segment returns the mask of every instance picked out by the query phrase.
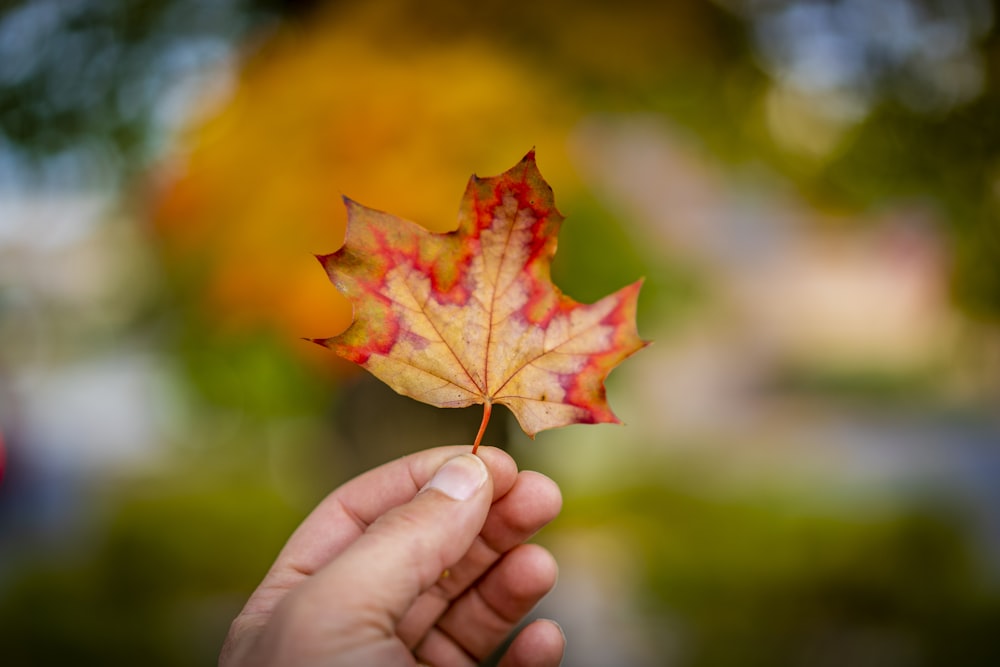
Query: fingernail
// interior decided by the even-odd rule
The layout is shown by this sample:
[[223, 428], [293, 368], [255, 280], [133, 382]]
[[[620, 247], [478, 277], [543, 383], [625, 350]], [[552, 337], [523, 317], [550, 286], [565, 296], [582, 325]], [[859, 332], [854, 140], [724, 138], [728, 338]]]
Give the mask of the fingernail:
[[464, 501], [470, 498], [485, 483], [488, 473], [484, 462], [477, 456], [470, 454], [463, 454], [449, 460], [440, 467], [432, 478], [422, 490], [436, 489], [456, 500]]

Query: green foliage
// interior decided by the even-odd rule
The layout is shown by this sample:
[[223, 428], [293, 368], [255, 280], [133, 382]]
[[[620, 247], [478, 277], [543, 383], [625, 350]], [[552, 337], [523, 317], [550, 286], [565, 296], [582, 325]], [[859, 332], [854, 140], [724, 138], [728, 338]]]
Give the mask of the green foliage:
[[556, 203], [567, 217], [560, 236], [559, 249], [552, 266], [553, 281], [574, 298], [586, 303], [594, 302], [612, 289], [628, 284], [640, 275], [646, 280], [639, 298], [639, 318], [641, 332], [644, 320], [675, 319], [686, 314], [706, 298], [705, 289], [695, 271], [685, 265], [681, 258], [668, 262], [654, 260], [650, 253], [644, 253], [641, 244], [628, 234], [621, 221], [587, 191], [570, 199], [567, 204]]
[[[680, 643], [681, 664], [702, 667], [729, 665], [993, 665], [1000, 657], [993, 630], [1000, 621], [1000, 594], [990, 572], [974, 557], [974, 546], [959, 514], [944, 513], [937, 504], [917, 504], [866, 515], [825, 505], [809, 493], [762, 489], [733, 497], [719, 497], [663, 482], [665, 475], [648, 471], [628, 488], [604, 494], [569, 496], [559, 530], [607, 530], [626, 543], [640, 569], [636, 592], [649, 619], [669, 619], [667, 628], [650, 629], [649, 635]], [[661, 647], [676, 652], [676, 646]]]
[[18, 578], [6, 587], [0, 603], [0, 623], [4, 628], [4, 661], [12, 665], [213, 665], [227, 628], [301, 516], [267, 485], [256, 481], [214, 478], [189, 479], [188, 484], [178, 484], [176, 479], [152, 481], [114, 490], [108, 497], [113, 512], [89, 548], [22, 564]]

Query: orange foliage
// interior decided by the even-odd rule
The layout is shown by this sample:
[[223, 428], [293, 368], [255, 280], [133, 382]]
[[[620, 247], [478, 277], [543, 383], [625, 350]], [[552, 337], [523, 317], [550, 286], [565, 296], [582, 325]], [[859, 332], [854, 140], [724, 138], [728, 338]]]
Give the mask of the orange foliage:
[[573, 179], [565, 158], [564, 141], [573, 111], [560, 105], [560, 95], [506, 55], [485, 45], [467, 42], [433, 45], [396, 40], [384, 30], [386, 17], [371, 9], [316, 21], [311, 28], [279, 31], [245, 60], [233, 95], [216, 114], [190, 131], [173, 164], [160, 173], [162, 183], [151, 203], [151, 216], [167, 266], [184, 298], [200, 307], [210, 322], [221, 327], [277, 327], [279, 334], [297, 343], [299, 337], [333, 335], [347, 327], [352, 316], [347, 301], [333, 291], [311, 253], [334, 249], [342, 243], [346, 216], [340, 195], [388, 208], [437, 232], [453, 228], [457, 221], [456, 183], [463, 183], [472, 171], [494, 174], [533, 146], [544, 147], [545, 170], [564, 192]]

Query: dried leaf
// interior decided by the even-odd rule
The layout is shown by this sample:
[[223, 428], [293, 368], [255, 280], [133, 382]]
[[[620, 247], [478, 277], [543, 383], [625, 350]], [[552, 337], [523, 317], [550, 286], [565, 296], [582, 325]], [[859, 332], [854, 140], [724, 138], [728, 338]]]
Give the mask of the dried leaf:
[[529, 437], [544, 429], [576, 423], [620, 423], [606, 401], [604, 379], [618, 363], [647, 344], [638, 337], [635, 319], [640, 280], [588, 306], [565, 296], [550, 280], [550, 266], [562, 217], [555, 208], [551, 189], [539, 173], [532, 150], [517, 166], [494, 178], [471, 177], [460, 209], [458, 229], [448, 233], [432, 233], [413, 223], [347, 200], [348, 221], [345, 245], [335, 253], [318, 257], [333, 282], [354, 307], [354, 323], [341, 335], [315, 341], [362, 366], [400, 393], [441, 408], [484, 404], [484, 420], [474, 447], [478, 447], [493, 404], [507, 405]]

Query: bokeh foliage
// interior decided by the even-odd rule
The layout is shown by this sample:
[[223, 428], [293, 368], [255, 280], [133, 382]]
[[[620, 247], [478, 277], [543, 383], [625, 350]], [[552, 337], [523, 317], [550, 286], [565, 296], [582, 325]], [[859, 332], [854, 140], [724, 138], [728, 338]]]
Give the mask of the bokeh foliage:
[[563, 530], [572, 531], [577, 523], [606, 532], [639, 556], [642, 590], [637, 592], [652, 626], [649, 635], [661, 638], [658, 647], [668, 664], [703, 665], [936, 665], [940, 664], [989, 665], [999, 656], [990, 636], [1000, 617], [1000, 597], [983, 583], [992, 577], [989, 567], [968, 543], [962, 512], [951, 513], [934, 500], [864, 516], [820, 504], [803, 508], [801, 494], [775, 488], [732, 498], [693, 488], [684, 483], [663, 483], [678, 471], [662, 470], [659, 476], [637, 475], [637, 484], [621, 491], [575, 494], [567, 507]]
[[[992, 332], [1000, 313], [1000, 36], [998, 2], [937, 2], [932, 0], [724, 2], [635, 0], [529, 3], [395, 0], [385, 3], [170, 0], [66, 3], [7, 0], [0, 10], [0, 150], [43, 182], [68, 189], [111, 180], [135, 206], [157, 283], [103, 340], [71, 340], [80, 354], [138, 339], [155, 347], [180, 379], [184, 422], [165, 444], [168, 462], [151, 473], [86, 479], [82, 493], [97, 509], [61, 538], [20, 532], [0, 563], [0, 625], [9, 664], [212, 664], [226, 626], [299, 518], [330, 488], [355, 473], [417, 446], [462, 441], [479, 417], [423, 410], [364, 380], [299, 337], [325, 336], [350, 317], [310, 253], [331, 252], [341, 239], [342, 194], [442, 230], [450, 226], [469, 171], [490, 175], [508, 167], [533, 146], [567, 220], [554, 268], [556, 283], [579, 300], [590, 300], [645, 274], [640, 330], [654, 322], [679, 327], [713, 295], [702, 272], [678, 254], [665, 259], [635, 234], [613, 205], [588, 188], [570, 157], [578, 122], [593, 115], [642, 114], [665, 118], [720, 163], [734, 169], [765, 167], [818, 209], [848, 216], [911, 200], [932, 208], [945, 239], [954, 302]], [[735, 492], [693, 488], [718, 461], [642, 460], [617, 489], [574, 484], [565, 463], [521, 451], [522, 460], [567, 483], [564, 517], [541, 537], [556, 548], [565, 534], [605, 532], [626, 551], [646, 636], [667, 663], [697, 665], [774, 664], [985, 665], [1000, 662], [991, 632], [1000, 620], [995, 574], [985, 563], [966, 509], [938, 496], [908, 496], [875, 512], [848, 502], [811, 506], [827, 489], [763, 485]], [[879, 40], [855, 42], [866, 77], [823, 91], [796, 89], [762, 46], [781, 17], [864, 17], [864, 6], [909, 12], [920, 26], [978, 20], [965, 45], [982, 66], [977, 94], [952, 104], [919, 76], [919, 62], [880, 51]], [[919, 383], [865, 374], [859, 386], [788, 386], [809, 396], [860, 401], [889, 417], [932, 409], [934, 373], [921, 370]], [[177, 82], [234, 58], [230, 88], [191, 127], [172, 126], [170, 105], [190, 94]], [[784, 143], [774, 107], [791, 98], [831, 139], [820, 148]], [[846, 99], [860, 105], [849, 119], [825, 117], [824, 103]], [[641, 442], [626, 454], [641, 457], [664, 443]], [[601, 430], [604, 448], [618, 447], [615, 432]], [[507, 441], [501, 421], [487, 439]]]
[[[548, 92], [553, 103], [597, 110], [660, 112], [697, 135], [715, 155], [737, 162], [764, 159], [824, 204], [841, 207], [877, 207], [888, 198], [931, 199], [942, 206], [954, 250], [955, 297], [968, 311], [992, 320], [997, 317], [1000, 299], [997, 253], [996, 155], [1000, 146], [996, 119], [1000, 105], [1000, 40], [996, 26], [997, 3], [976, 0], [953, 3], [919, 0], [877, 2], [866, 19], [901, 11], [904, 18], [945, 28], [960, 20], [973, 23], [969, 47], [982, 58], [981, 86], [976, 96], [954, 108], [932, 104], [943, 93], [920, 81], [920, 61], [897, 56], [877, 42], [859, 42], [852, 57], [863, 62], [871, 74], [863, 83], [869, 109], [832, 154], [817, 162], [780, 148], [770, 141], [760, 101], [772, 80], [754, 47], [754, 30], [774, 14], [796, 8], [853, 7], [855, 2], [671, 2], [651, 4], [637, 0], [617, 2], [612, 12], [601, 2], [554, 2], [528, 8], [495, 0], [473, 3], [442, 0], [429, 9], [425, 3], [397, 0], [366, 11], [366, 31], [392, 37], [371, 42], [381, 54], [418, 53], [427, 46], [475, 42], [490, 45], [552, 86]], [[173, 0], [126, 3], [29, 3], [10, 0], [2, 10], [10, 33], [23, 24], [39, 32], [11, 35], [0, 76], [0, 124], [6, 142], [37, 157], [83, 148], [114, 165], [127, 167], [148, 158], [156, 144], [150, 127], [171, 79], [213, 62], [221, 45], [251, 35], [285, 16], [296, 21], [290, 38], [330, 13], [347, 25], [359, 9], [351, 2], [228, 2], [211, 4]], [[932, 100], [924, 106], [903, 103], [907, 100]], [[453, 81], [468, 81], [467, 75], [455, 72]], [[830, 9], [831, 23], [843, 17]]]

